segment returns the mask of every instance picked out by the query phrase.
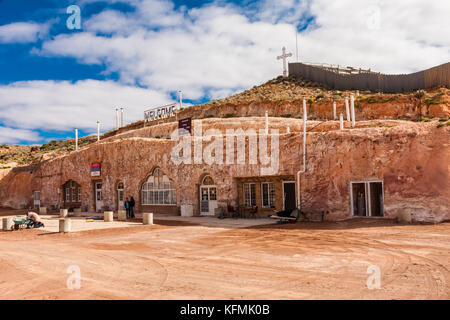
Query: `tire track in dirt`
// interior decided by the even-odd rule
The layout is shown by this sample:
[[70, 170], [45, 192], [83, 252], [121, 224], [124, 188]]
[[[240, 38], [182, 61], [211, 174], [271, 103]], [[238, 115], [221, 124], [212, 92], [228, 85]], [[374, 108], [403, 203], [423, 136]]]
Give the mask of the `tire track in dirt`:
[[[378, 260], [376, 264], [379, 265], [379, 260], [383, 261], [381, 268], [384, 275], [383, 284], [385, 286], [392, 284], [398, 279], [398, 275], [406, 274], [412, 263], [412, 258], [426, 262], [436, 269], [444, 269], [440, 271], [434, 271], [433, 276], [427, 272], [423, 272], [424, 280], [427, 284], [427, 291], [424, 296], [431, 298], [442, 297], [446, 298], [448, 295], [446, 288], [446, 276], [443, 272], [448, 274], [448, 270], [439, 263], [431, 259], [416, 254], [412, 254], [397, 248], [393, 248], [380, 241], [373, 239], [364, 242], [359, 235], [354, 236], [350, 234], [346, 234], [345, 243], [346, 247], [340, 247], [338, 251], [345, 254], [356, 253], [361, 254], [369, 248], [372, 250], [371, 255], [376, 255]], [[261, 246], [261, 242], [265, 242], [279, 239], [280, 235], [275, 236], [265, 235], [249, 238], [251, 239], [239, 239], [240, 244], [244, 243], [257, 246]], [[342, 234], [331, 234], [328, 232], [316, 232], [314, 236], [319, 239], [323, 243], [315, 247], [326, 247], [328, 243], [334, 243]], [[264, 290], [264, 294], [269, 295], [274, 292], [292, 287], [296, 283], [291, 280], [286, 280], [279, 284], [273, 289], [268, 289]], [[280, 250], [285, 246], [291, 247], [299, 243], [294, 243], [284, 240]], [[301, 282], [307, 281], [308, 277], [302, 276]], [[223, 242], [222, 250], [227, 247]], [[202, 241], [208, 241], [207, 237], [202, 239]], [[311, 245], [303, 250], [311, 249]], [[227, 254], [234, 250], [227, 250]], [[235, 242], [237, 237], [236, 237], [232, 237]], [[296, 235], [301, 238], [302, 234]], [[337, 248], [333, 248], [334, 253]]]

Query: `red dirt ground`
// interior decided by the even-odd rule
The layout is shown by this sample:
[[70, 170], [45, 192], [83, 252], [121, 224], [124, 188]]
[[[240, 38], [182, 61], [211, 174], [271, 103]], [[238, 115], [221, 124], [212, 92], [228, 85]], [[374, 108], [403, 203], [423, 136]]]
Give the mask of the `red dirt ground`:
[[[334, 223], [298, 223], [294, 225], [271, 225], [238, 229], [211, 227], [189, 223], [178, 223], [173, 221], [155, 220], [156, 225], [87, 231], [67, 234], [46, 233], [39, 229], [0, 233], [0, 299], [330, 299], [450, 299], [450, 293], [450, 223], [435, 225], [400, 225], [384, 220], [356, 220]], [[371, 265], [377, 265], [381, 271], [381, 288], [369, 290], [366, 285], [367, 269]], [[77, 265], [81, 272], [81, 289], [67, 289], [67, 267]]]

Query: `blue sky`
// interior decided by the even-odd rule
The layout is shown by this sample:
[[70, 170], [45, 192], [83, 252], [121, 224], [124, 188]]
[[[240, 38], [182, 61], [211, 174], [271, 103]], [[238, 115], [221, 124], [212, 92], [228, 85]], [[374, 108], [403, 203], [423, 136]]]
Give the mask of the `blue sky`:
[[[0, 0], [0, 143], [29, 144], [40, 144], [53, 139], [72, 137], [75, 126], [79, 128], [82, 136], [95, 132], [97, 119], [101, 121], [103, 132], [114, 127], [115, 107], [125, 107], [125, 123], [141, 119], [146, 108], [174, 102], [177, 90], [182, 90], [186, 105], [197, 104], [236, 93], [278, 76], [282, 71], [280, 62], [275, 59], [284, 45], [295, 55], [295, 29], [298, 33], [300, 61], [368, 67], [385, 73], [408, 73], [447, 62], [450, 55], [450, 38], [448, 20], [450, 10], [448, 2], [433, 0], [424, 3], [418, 0], [389, 2], [368, 0], [355, 2], [344, 0], [330, 2], [324, 0], [236, 1], [105, 0], [101, 1], [29, 0]], [[81, 30], [68, 30], [66, 21], [70, 15], [65, 12], [69, 5], [78, 5], [81, 9]]]

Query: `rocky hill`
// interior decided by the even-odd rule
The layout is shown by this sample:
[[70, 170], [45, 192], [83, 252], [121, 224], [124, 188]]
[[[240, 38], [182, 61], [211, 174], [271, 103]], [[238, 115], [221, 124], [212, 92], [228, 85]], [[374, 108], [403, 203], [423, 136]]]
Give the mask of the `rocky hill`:
[[[63, 140], [58, 141], [54, 140], [42, 145], [38, 146], [14, 145], [0, 145], [0, 169], [8, 169], [12, 167], [34, 163], [38, 162], [68, 153], [69, 152], [75, 150], [75, 140], [73, 139], [63, 141]], [[94, 136], [80, 138], [78, 144], [80, 148], [96, 141], [98, 139]]]

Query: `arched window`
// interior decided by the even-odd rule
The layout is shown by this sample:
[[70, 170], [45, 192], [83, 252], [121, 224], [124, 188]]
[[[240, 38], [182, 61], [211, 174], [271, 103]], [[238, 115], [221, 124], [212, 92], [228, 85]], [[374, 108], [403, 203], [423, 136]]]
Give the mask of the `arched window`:
[[214, 182], [211, 176], [208, 175], [204, 177], [202, 183], [202, 185], [214, 185]]
[[142, 186], [142, 205], [171, 205], [176, 204], [176, 192], [175, 187], [172, 181], [157, 167]]

